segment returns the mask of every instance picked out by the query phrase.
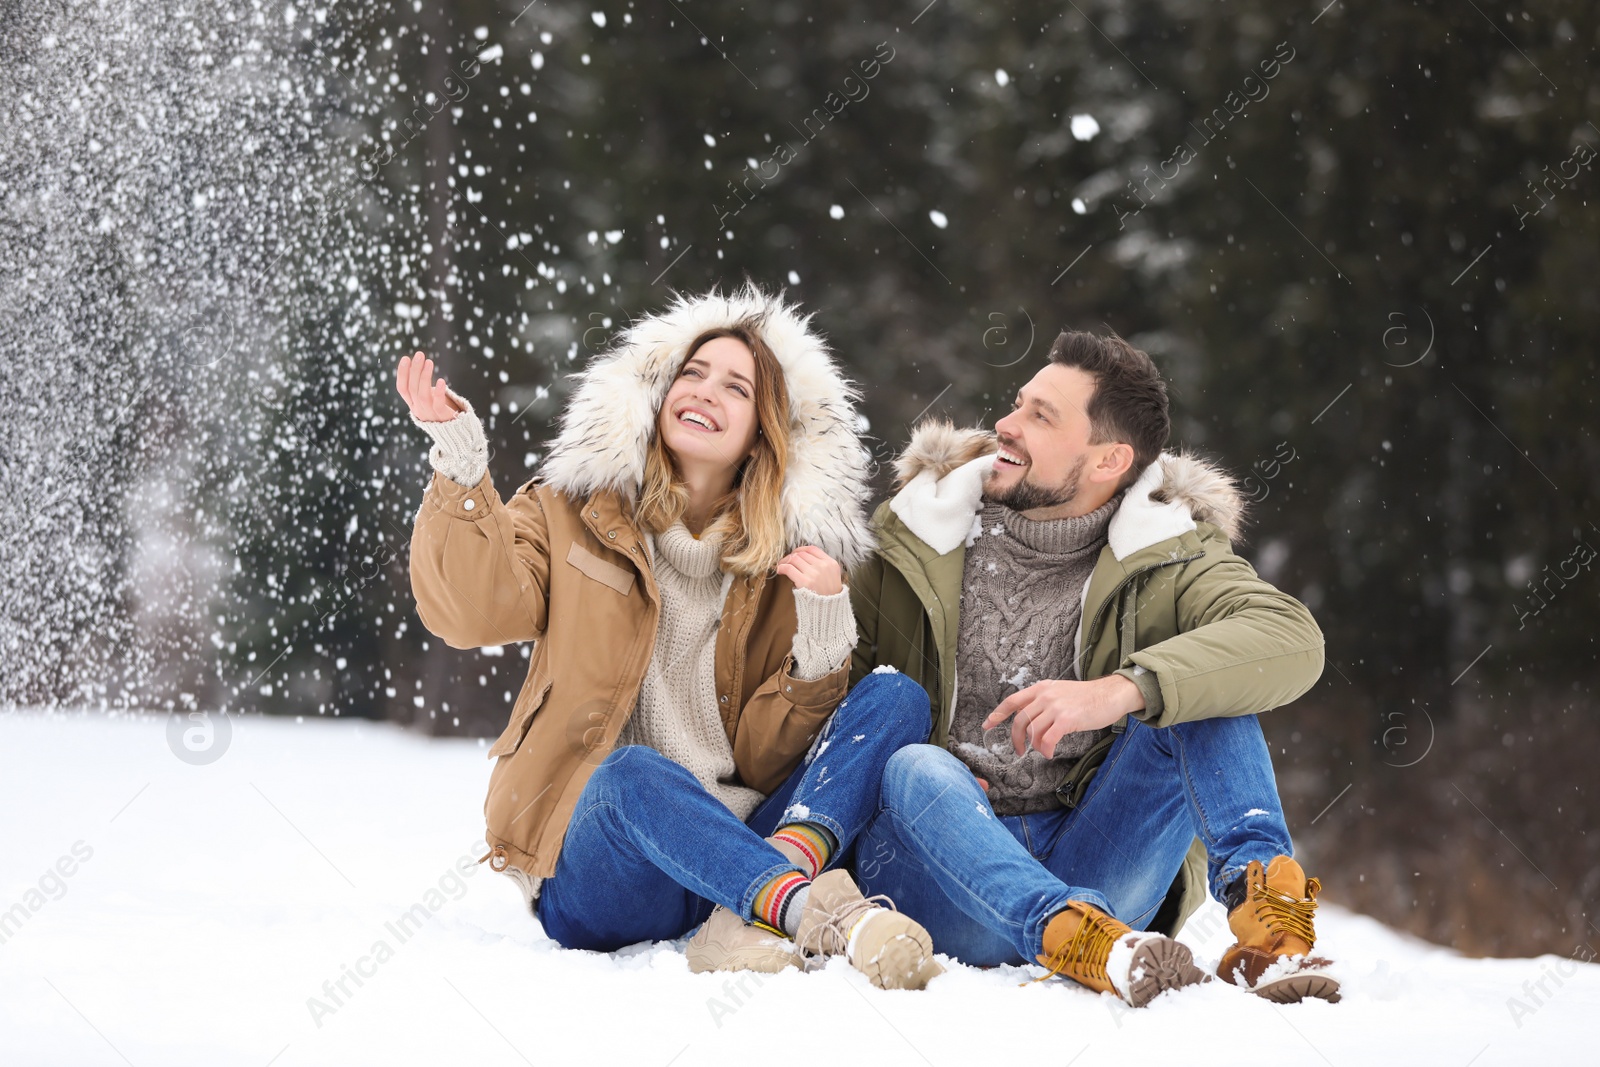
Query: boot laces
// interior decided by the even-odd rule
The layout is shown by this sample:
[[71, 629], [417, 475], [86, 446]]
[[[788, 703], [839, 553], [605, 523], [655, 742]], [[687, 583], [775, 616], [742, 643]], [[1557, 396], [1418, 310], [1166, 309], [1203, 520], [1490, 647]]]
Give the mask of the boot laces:
[[1306, 884], [1306, 898], [1300, 899], [1274, 888], [1263, 881], [1257, 885], [1258, 898], [1255, 904], [1255, 913], [1258, 918], [1264, 918], [1269, 929], [1281, 929], [1306, 941], [1309, 948], [1315, 944], [1314, 916], [1317, 906], [1316, 897], [1321, 889], [1319, 879], [1309, 878]]
[[835, 955], [844, 953], [848, 950], [849, 935], [855, 924], [869, 912], [876, 909], [896, 911], [896, 906], [888, 896], [879, 894], [868, 897], [859, 897], [845, 901], [821, 916], [821, 920], [813, 929], [812, 944], [801, 946], [814, 954]]
[[1109, 927], [1115, 921], [1100, 913], [1080, 913], [1081, 921], [1073, 936], [1050, 956], [1046, 962], [1048, 973], [1035, 981], [1042, 981], [1076, 966], [1076, 972], [1100, 981], [1108, 981], [1106, 963], [1116, 938], [1122, 932]]

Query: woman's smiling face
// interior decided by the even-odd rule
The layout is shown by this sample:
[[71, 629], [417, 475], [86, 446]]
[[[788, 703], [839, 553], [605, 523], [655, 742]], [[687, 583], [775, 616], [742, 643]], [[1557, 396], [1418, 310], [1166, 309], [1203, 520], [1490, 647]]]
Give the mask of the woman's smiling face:
[[664, 400], [657, 420], [663, 444], [679, 466], [709, 466], [736, 469], [753, 451], [757, 435], [757, 419], [755, 403], [755, 358], [747, 346], [733, 337], [715, 337], [700, 346], [685, 362]]

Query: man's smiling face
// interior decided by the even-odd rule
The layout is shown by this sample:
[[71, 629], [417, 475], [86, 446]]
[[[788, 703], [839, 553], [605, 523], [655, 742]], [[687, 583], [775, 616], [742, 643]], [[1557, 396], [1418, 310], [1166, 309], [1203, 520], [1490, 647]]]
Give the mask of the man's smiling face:
[[984, 480], [984, 499], [1021, 512], [1070, 504], [1080, 491], [1090, 457], [1105, 447], [1090, 445], [1091, 425], [1086, 412], [1096, 386], [1093, 377], [1079, 368], [1050, 363], [1018, 390], [1013, 410], [994, 425], [1000, 446], [993, 465]]
[[1122, 488], [1135, 460], [1130, 444], [1109, 439], [1097, 443], [1089, 413], [1098, 386], [1095, 376], [1079, 367], [1051, 361], [1018, 391], [1013, 410], [995, 424], [1000, 447], [983, 483], [983, 499], [1042, 520], [1087, 514], [1104, 504]]

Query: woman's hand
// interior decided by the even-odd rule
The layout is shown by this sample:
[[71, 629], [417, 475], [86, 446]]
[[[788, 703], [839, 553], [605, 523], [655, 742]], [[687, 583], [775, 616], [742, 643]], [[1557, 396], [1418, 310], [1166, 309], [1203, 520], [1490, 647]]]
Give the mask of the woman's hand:
[[775, 569], [777, 573], [789, 577], [796, 587], [804, 588], [820, 596], [835, 595], [843, 589], [842, 570], [839, 563], [818, 547], [807, 544], [795, 550], [778, 563]]
[[407, 404], [412, 415], [422, 422], [450, 422], [466, 408], [457, 403], [450, 393], [443, 378], [433, 381], [434, 363], [419, 351], [414, 356], [401, 358], [398, 365], [396, 383], [398, 391]]

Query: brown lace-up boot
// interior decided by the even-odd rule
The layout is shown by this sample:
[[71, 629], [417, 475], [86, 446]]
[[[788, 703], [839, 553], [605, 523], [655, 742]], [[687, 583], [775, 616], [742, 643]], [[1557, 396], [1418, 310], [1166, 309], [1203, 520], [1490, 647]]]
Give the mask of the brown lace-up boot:
[[1162, 991], [1210, 980], [1194, 963], [1188, 947], [1160, 933], [1132, 931], [1128, 926], [1087, 903], [1072, 901], [1045, 926], [1042, 953], [1037, 960], [1053, 974], [1064, 975], [1097, 992], [1110, 991], [1133, 1007], [1141, 1007]]
[[1298, 862], [1280, 854], [1265, 868], [1255, 860], [1246, 869], [1246, 897], [1229, 915], [1229, 924], [1237, 941], [1224, 955], [1218, 970], [1220, 977], [1278, 1003], [1294, 1003], [1310, 997], [1336, 1002], [1340, 999], [1339, 981], [1327, 972], [1332, 961], [1310, 954], [1316, 939], [1313, 921], [1321, 882], [1314, 878], [1308, 880]]

